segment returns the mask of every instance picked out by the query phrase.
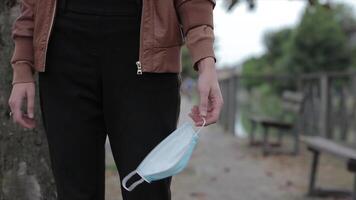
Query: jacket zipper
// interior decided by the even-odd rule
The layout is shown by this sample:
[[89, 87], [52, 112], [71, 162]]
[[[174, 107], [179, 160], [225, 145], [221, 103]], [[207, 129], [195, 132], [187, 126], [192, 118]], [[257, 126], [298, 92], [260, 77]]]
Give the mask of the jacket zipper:
[[137, 67], [137, 75], [142, 75], [143, 70], [142, 67], [141, 60], [140, 62], [142, 55], [141, 56], [142, 46], [142, 30], [143, 24], [142, 20], [144, 16], [143, 15], [144, 10], [145, 0], [142, 0], [142, 7], [140, 23], [140, 33], [139, 50], [139, 59], [136, 63]]
[[137, 68], [137, 75], [142, 75], [142, 67], [140, 61], [138, 61], [136, 62]]
[[46, 65], [46, 58], [48, 46], [49, 38], [51, 33], [54, 20], [54, 19], [56, 12], [56, 6], [57, 2], [56, 1], [58, 0], [54, 0], [54, 11], [53, 11], [51, 20], [49, 34], [48, 32], [47, 38], [45, 51], [44, 60], [44, 67], [43, 71], [45, 71]]

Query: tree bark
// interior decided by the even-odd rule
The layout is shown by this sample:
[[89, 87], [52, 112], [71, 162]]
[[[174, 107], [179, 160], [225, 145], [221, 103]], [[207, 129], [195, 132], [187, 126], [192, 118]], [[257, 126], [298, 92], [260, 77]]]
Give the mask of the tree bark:
[[27, 130], [14, 124], [9, 116], [8, 98], [10, 94], [11, 90], [12, 69], [10, 63], [14, 44], [11, 38], [11, 28], [13, 23], [19, 12], [19, 6], [17, 0], [0, 0], [0, 92], [0, 200], [52, 200], [56, 199], [56, 193], [54, 180], [52, 174], [48, 152], [48, 148], [40, 114], [40, 110], [38, 100], [38, 95], [36, 95], [36, 108], [35, 117], [37, 121], [37, 127], [33, 130]]

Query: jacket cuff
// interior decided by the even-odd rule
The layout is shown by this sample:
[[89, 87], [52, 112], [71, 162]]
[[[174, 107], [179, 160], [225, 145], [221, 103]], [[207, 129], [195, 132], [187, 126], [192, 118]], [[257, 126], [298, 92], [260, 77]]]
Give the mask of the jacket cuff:
[[206, 58], [207, 57], [213, 57], [216, 63], [216, 57], [214, 51], [213, 44], [214, 46], [214, 34], [213, 29], [209, 26], [205, 25], [201, 25], [203, 26], [200, 26], [190, 30], [187, 35], [186, 40], [186, 44], [191, 56], [194, 70], [198, 71], [198, 62], [202, 59]]
[[34, 53], [33, 38], [31, 37], [18, 37], [14, 38], [15, 47], [14, 50], [11, 60], [11, 64], [14, 64], [15, 62], [25, 60], [33, 63], [34, 59]]
[[20, 83], [35, 82], [34, 75], [35, 72], [31, 66], [27, 61], [19, 61], [13, 64], [12, 63], [13, 72], [13, 76], [12, 85], [17, 84], [15, 83]]

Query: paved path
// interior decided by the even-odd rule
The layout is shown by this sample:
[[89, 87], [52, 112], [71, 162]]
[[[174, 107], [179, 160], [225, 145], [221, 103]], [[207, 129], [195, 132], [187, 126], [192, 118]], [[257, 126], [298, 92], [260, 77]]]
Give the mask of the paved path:
[[[304, 157], [291, 158], [286, 156], [274, 157], [266, 159], [261, 156], [259, 150], [253, 149], [252, 150], [247, 147], [244, 140], [239, 139], [231, 134], [226, 133], [217, 125], [212, 125], [207, 128], [203, 129], [197, 148], [193, 155], [188, 167], [180, 174], [174, 177], [172, 187], [173, 200], [296, 200], [309, 199], [304, 196], [308, 171], [309, 159]], [[118, 179], [112, 159], [111, 154], [108, 153], [107, 166], [107, 200], [121, 200]], [[187, 115], [192, 105], [183, 97], [182, 101], [181, 118], [180, 122], [188, 120]], [[350, 175], [345, 172], [339, 176], [347, 178]], [[351, 178], [344, 183], [347, 185], [351, 182]], [[334, 179], [325, 179], [326, 182]], [[335, 171], [331, 168], [325, 170], [329, 170]], [[341, 185], [345, 182], [341, 181]]]

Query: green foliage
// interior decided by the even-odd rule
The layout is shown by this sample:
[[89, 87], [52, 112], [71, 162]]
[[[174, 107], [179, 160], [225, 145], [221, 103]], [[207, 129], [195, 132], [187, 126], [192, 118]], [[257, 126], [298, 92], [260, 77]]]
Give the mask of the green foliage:
[[[351, 34], [346, 30], [352, 30], [349, 26], [351, 21], [354, 26], [356, 20], [346, 6], [340, 5], [330, 8], [320, 5], [316, 5], [312, 7], [307, 7], [301, 20], [297, 27], [284, 29], [267, 33], [264, 39], [266, 53], [258, 58], [254, 57], [247, 60], [243, 63], [243, 67], [242, 74], [247, 76], [258, 75], [266, 75], [281, 74], [294, 76], [299, 74], [326, 71], [342, 71], [349, 68], [356, 60], [353, 55], [356, 55], [356, 50], [352, 51], [351, 42]], [[252, 80], [245, 81], [245, 85], [252, 88], [262, 82], [251, 79]], [[282, 87], [277, 84], [276, 87]]]
[[254, 77], [261, 75], [266, 74], [270, 71], [271, 68], [266, 61], [265, 57], [259, 57], [261, 58], [253, 57], [245, 61], [242, 66], [243, 66], [243, 74], [242, 85], [247, 88], [250, 89], [260, 85], [262, 82], [262, 80]]
[[295, 30], [291, 41], [290, 50], [290, 54], [291, 72], [304, 73], [323, 71], [340, 71], [349, 68], [351, 64], [351, 56], [350, 49], [346, 35], [343, 31], [337, 17], [340, 10], [328, 9], [322, 6], [316, 6], [307, 8], [300, 24]]
[[292, 33], [292, 29], [287, 28], [281, 30], [272, 32], [268, 32], [265, 36], [264, 41], [266, 48], [267, 52], [266, 55], [269, 62], [272, 63], [283, 57], [287, 49], [287, 44], [290, 38]]
[[[243, 69], [242, 73], [244, 78], [242, 82], [248, 89], [258, 86], [267, 82], [260, 77], [267, 75], [273, 76], [274, 75], [284, 74], [287, 75], [288, 65], [285, 63], [289, 62], [288, 60], [288, 51], [290, 44], [290, 40], [292, 33], [292, 29], [283, 29], [279, 31], [270, 32], [265, 35], [264, 41], [266, 49], [266, 53], [260, 57], [254, 57], [247, 60], [243, 63]], [[284, 79], [282, 83], [280, 80], [275, 81], [271, 80], [267, 84], [271, 85], [273, 90], [278, 93], [284, 89], [292, 87], [292, 80]]]
[[352, 62], [351, 60], [352, 64], [352, 67], [355, 68], [356, 68], [356, 48], [353, 48], [351, 52]]
[[[318, 4], [306, 8], [299, 24], [295, 27], [283, 29], [266, 33], [264, 39], [264, 44], [266, 51], [263, 55], [247, 59], [242, 66], [242, 83], [249, 91], [249, 99], [243, 113], [256, 113], [257, 115], [277, 117], [284, 113], [281, 107], [281, 95], [283, 91], [293, 89], [296, 85], [296, 80], [294, 78], [301, 74], [307, 73], [331, 71], [343, 71], [349, 69], [352, 65], [356, 65], [356, 54], [355, 41], [356, 19], [348, 7], [344, 5], [337, 5], [328, 7]], [[265, 75], [270, 76], [283, 75], [291, 78], [263, 79]], [[249, 128], [249, 124], [243, 121], [245, 128]], [[289, 119], [293, 119], [293, 116], [284, 115]]]

